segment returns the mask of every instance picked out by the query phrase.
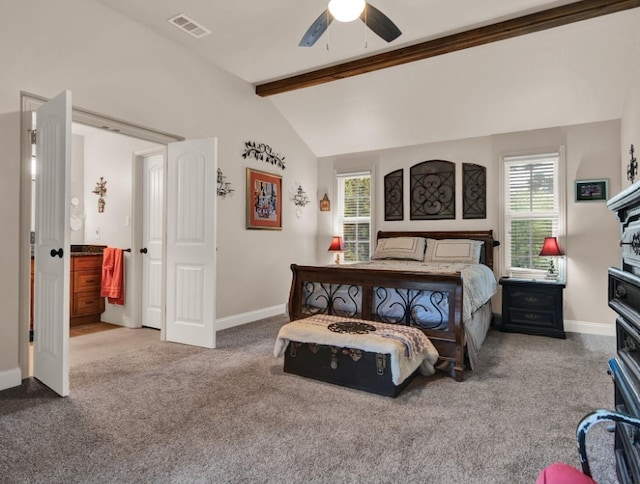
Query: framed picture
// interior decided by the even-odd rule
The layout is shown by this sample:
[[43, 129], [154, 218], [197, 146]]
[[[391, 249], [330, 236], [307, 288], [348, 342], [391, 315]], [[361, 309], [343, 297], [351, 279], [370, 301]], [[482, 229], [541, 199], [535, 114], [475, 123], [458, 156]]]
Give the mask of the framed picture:
[[247, 168], [247, 185], [246, 189], [247, 201], [247, 216], [246, 227], [249, 229], [265, 229], [282, 230], [282, 177], [277, 175]]
[[594, 180], [576, 180], [575, 185], [575, 202], [590, 201], [606, 201], [608, 194], [608, 179], [596, 179]]
[[321, 199], [319, 203], [320, 211], [330, 211], [330, 201], [328, 197], [327, 193], [325, 193], [323, 198]]

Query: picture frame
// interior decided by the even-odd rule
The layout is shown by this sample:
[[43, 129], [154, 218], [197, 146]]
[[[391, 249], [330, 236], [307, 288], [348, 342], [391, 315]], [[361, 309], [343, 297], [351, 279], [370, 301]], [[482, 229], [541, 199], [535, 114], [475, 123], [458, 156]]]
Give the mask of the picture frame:
[[259, 229], [282, 230], [282, 176], [248, 168], [246, 170], [246, 229]]
[[323, 198], [320, 200], [319, 205], [320, 211], [329, 211], [331, 210], [330, 205], [330, 201], [327, 193], [325, 193]]
[[575, 185], [575, 202], [598, 201], [606, 201], [608, 196], [608, 179], [592, 179], [590, 180], [576, 180]]

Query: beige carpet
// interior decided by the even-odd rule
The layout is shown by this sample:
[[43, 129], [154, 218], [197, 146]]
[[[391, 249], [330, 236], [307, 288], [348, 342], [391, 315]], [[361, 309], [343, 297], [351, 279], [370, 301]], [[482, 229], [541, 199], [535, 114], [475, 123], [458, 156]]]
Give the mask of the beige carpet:
[[[491, 331], [480, 354], [480, 368], [460, 384], [445, 376], [417, 377], [396, 400], [282, 373], [282, 361], [272, 357], [275, 334], [285, 318], [273, 318], [218, 333], [219, 349], [209, 350], [153, 341], [107, 358], [73, 364], [70, 397], [59, 399], [35, 380], [27, 380], [22, 387], [0, 392], [0, 477], [7, 483], [40, 482], [308, 482], [533, 483], [541, 468], [558, 460], [579, 467], [574, 430], [581, 417], [595, 408], [612, 408], [613, 386], [605, 371], [608, 358], [616, 352], [614, 338], [572, 335], [564, 340]], [[614, 483], [612, 436], [599, 423], [589, 434], [591, 465], [600, 484]]]

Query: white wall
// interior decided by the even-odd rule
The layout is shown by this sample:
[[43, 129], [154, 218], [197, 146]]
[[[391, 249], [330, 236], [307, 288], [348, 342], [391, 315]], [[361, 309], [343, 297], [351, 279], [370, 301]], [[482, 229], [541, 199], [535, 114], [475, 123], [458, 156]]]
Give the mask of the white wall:
[[[0, 240], [0, 305], [3, 309], [0, 319], [0, 388], [4, 388], [3, 375], [14, 374], [18, 365], [18, 269], [20, 185], [20, 90], [51, 98], [64, 89], [71, 89], [75, 106], [188, 138], [218, 137], [218, 163], [236, 190], [234, 198], [220, 201], [218, 213], [218, 319], [282, 305], [286, 302], [290, 283], [289, 265], [293, 262], [314, 263], [316, 250], [317, 200], [307, 206], [301, 219], [296, 219], [293, 204], [283, 201], [283, 231], [245, 231], [245, 170], [247, 166], [283, 175], [284, 194], [298, 182], [312, 195], [316, 192], [316, 158], [274, 107], [271, 101], [257, 97], [252, 86], [215, 67], [204, 63], [178, 46], [92, 0], [26, 0], [19, 2], [0, 0], [0, 54], [4, 67], [0, 71], [0, 164], [4, 173], [0, 180], [0, 223], [6, 233]], [[241, 156], [246, 140], [263, 141], [287, 157], [287, 167], [285, 171], [255, 160], [244, 160]], [[107, 210], [115, 206], [113, 199], [108, 199]], [[110, 189], [115, 189], [115, 179], [108, 180]]]
[[[74, 215], [77, 220], [81, 220], [84, 213], [84, 188], [85, 184], [84, 175], [84, 137], [74, 132], [72, 139], [71, 164], [70, 185], [70, 197], [79, 199], [76, 207], [70, 205], [70, 215], [73, 219]], [[76, 225], [73, 225], [70, 234], [70, 244], [84, 244], [84, 220], [82, 226], [75, 230]], [[32, 209], [35, 210], [35, 203]]]
[[[636, 49], [635, 64], [629, 66], [631, 75], [633, 80], [626, 101], [621, 123], [621, 166], [623, 185], [624, 189], [632, 183], [626, 179], [626, 170], [631, 158], [629, 153], [631, 144], [634, 145], [636, 159], [640, 159], [640, 44]], [[640, 173], [638, 173], [635, 179], [636, 183], [640, 178]]]
[[[619, 159], [620, 121], [605, 122], [545, 129], [429, 144], [320, 159], [318, 169], [318, 192], [329, 191], [331, 200], [335, 198], [332, 177], [335, 172], [356, 170], [371, 167], [375, 170], [375, 230], [480, 230], [493, 229], [497, 240], [504, 238], [500, 232], [499, 165], [500, 155], [566, 147], [567, 234], [564, 248], [567, 255], [567, 286], [564, 293], [566, 330], [594, 330], [589, 323], [608, 325], [603, 331], [611, 333], [615, 317], [607, 304], [607, 267], [617, 264], [619, 256], [619, 229], [616, 219], [603, 202], [574, 203], [574, 183], [576, 179], [608, 178], [610, 195], [620, 191]], [[409, 168], [416, 163], [431, 159], [440, 159], [456, 162], [456, 220], [409, 221]], [[478, 164], [487, 167], [487, 218], [483, 220], [462, 220], [462, 162]], [[384, 175], [404, 167], [404, 195], [405, 221], [384, 222]], [[329, 264], [331, 255], [326, 253], [333, 227], [331, 216], [322, 214], [320, 219], [318, 235], [318, 259]], [[502, 273], [500, 247], [495, 251], [495, 271], [498, 278]], [[500, 292], [494, 300], [494, 312], [501, 312]]]

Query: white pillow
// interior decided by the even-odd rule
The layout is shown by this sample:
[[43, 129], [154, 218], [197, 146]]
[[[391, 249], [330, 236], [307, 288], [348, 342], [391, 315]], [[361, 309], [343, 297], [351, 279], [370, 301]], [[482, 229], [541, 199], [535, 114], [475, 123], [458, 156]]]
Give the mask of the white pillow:
[[469, 239], [433, 239], [429, 238], [427, 241], [427, 248], [424, 259], [425, 262], [450, 262], [473, 263], [479, 263], [483, 242]]
[[423, 261], [426, 241], [423, 237], [396, 237], [394, 238], [384, 238], [379, 241], [371, 259], [397, 259]]

